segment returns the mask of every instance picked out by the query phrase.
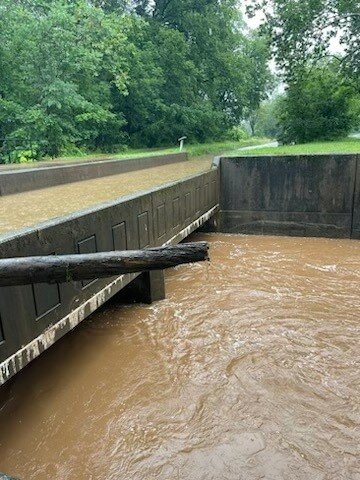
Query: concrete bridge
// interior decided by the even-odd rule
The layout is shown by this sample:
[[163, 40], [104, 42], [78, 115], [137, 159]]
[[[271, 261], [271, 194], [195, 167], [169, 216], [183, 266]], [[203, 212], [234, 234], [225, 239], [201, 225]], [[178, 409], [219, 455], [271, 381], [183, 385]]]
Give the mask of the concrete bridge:
[[[199, 175], [100, 205], [57, 219], [43, 223], [39, 226], [1, 236], [0, 257], [81, 253], [134, 249], [178, 243], [203, 224], [218, 210], [218, 171], [213, 170]], [[139, 286], [145, 302], [161, 298], [164, 292], [162, 275], [155, 271], [145, 275], [135, 274], [86, 282], [75, 282], [54, 285], [40, 284], [29, 286], [2, 288], [0, 298], [0, 384], [2, 384], [44, 351], [137, 277], [142, 277]], [[23, 172], [27, 188], [31, 181], [38, 186], [44, 186], [44, 177], [54, 181], [48, 169], [37, 177], [36, 172]], [[17, 185], [21, 184], [21, 173], [16, 171]], [[12, 178], [8, 185], [15, 189], [16, 182]], [[92, 173], [98, 166], [85, 166]], [[60, 179], [63, 184], [65, 173], [60, 170]], [[65, 166], [72, 177], [74, 171]], [[155, 166], [159, 160], [154, 158]], [[86, 172], [82, 171], [85, 180]]]
[[[208, 229], [232, 233], [259, 234], [277, 234], [350, 238], [360, 238], [360, 158], [356, 155], [322, 156], [270, 157], [246, 157], [217, 159], [212, 170], [84, 210], [16, 232], [7, 233], [0, 237], [0, 254], [2, 258], [22, 256], [84, 253], [143, 248], [178, 243], [207, 222]], [[39, 284], [30, 286], [2, 288], [0, 294], [0, 386], [122, 289], [131, 283], [145, 301], [153, 301], [164, 297], [163, 277], [160, 272], [136, 274], [85, 282], [75, 282], [58, 285]], [[103, 170], [97, 165], [85, 168], [88, 174], [78, 166], [67, 167], [69, 176], [59, 167], [51, 173], [51, 168], [37, 176], [35, 172], [15, 172], [16, 180], [6, 171], [7, 179], [0, 176], [0, 188], [3, 195], [17, 191], [23, 180], [26, 189], [41, 188], [49, 181], [52, 185], [90, 176], [110, 175], [119, 165], [105, 165]], [[172, 157], [168, 162], [175, 162], [177, 158]], [[165, 158], [155, 161], [166, 162]]]

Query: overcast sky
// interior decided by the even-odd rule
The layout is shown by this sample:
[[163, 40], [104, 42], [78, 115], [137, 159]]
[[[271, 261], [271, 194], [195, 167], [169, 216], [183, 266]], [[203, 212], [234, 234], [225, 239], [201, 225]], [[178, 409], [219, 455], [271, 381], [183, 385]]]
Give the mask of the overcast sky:
[[262, 17], [261, 12], [258, 12], [254, 18], [249, 18], [246, 14], [246, 4], [244, 1], [241, 6], [241, 9], [245, 20], [249, 26], [250, 28], [254, 29], [259, 27], [261, 23], [262, 19]]
[[[262, 22], [263, 18], [263, 17], [259, 11], [254, 18], [249, 18], [246, 14], [246, 7], [244, 3], [243, 3], [241, 8], [246, 22], [251, 29], [255, 29], [259, 27]], [[340, 54], [344, 52], [344, 48], [340, 45], [339, 38], [334, 38], [331, 40], [330, 47], [330, 53], [336, 55], [336, 54]]]

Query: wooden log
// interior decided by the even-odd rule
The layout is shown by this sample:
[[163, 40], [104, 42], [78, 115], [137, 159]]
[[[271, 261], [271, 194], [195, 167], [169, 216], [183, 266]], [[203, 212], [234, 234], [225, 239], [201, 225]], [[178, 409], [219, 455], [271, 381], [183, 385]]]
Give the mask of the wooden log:
[[135, 273], [145, 271], [166, 269], [182, 264], [205, 261], [209, 259], [207, 241], [191, 243], [132, 251], [117, 251], [100, 253], [69, 255], [58, 256], [54, 255], [47, 256], [0, 259], [0, 286], [11, 286], [38, 283], [60, 283], [72, 281], [89, 280], [114, 276], [129, 273]]

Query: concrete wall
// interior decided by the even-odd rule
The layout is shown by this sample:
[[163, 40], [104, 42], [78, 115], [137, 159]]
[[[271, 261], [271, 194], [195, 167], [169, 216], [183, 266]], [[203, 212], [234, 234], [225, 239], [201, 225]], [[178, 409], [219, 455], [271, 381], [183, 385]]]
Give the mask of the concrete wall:
[[0, 196], [44, 188], [57, 185], [81, 181], [144, 169], [159, 166], [185, 161], [189, 158], [186, 153], [175, 154], [138, 158], [123, 160], [112, 160], [97, 162], [82, 163], [52, 167], [36, 168], [28, 168], [21, 170], [4, 171], [0, 172]]
[[281, 156], [222, 158], [220, 164], [221, 185], [219, 229], [224, 232], [259, 234], [279, 234], [305, 236], [348, 237], [360, 238], [360, 162], [356, 155], [317, 155], [315, 156]]
[[355, 239], [360, 239], [360, 154], [357, 157], [357, 165], [355, 183], [355, 189], [353, 203], [353, 209], [352, 230], [351, 237]]
[[[0, 237], [0, 258], [24, 256], [81, 253], [142, 248], [161, 245], [167, 242], [177, 243], [187, 236], [209, 218], [218, 207], [218, 171], [211, 171], [188, 179], [136, 195], [125, 197], [120, 201], [108, 203], [67, 217], [42, 224], [40, 228], [31, 228], [19, 235], [4, 235]], [[74, 282], [57, 285], [41, 284], [28, 286], [0, 288], [0, 385], [75, 326], [102, 304], [138, 276], [136, 274], [85, 282]]]

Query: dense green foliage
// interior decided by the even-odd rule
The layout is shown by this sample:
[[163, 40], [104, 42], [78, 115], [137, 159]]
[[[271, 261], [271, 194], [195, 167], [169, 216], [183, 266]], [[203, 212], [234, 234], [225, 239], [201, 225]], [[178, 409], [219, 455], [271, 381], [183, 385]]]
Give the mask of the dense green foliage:
[[269, 37], [277, 63], [283, 70], [287, 79], [291, 79], [299, 67], [303, 68], [304, 64], [332, 56], [331, 44], [335, 39], [339, 41], [344, 51], [339, 64], [344, 75], [352, 79], [360, 89], [360, 0], [303, 0], [299, 1], [289, 0], [247, 0], [249, 13], [253, 14], [257, 11], [262, 11], [265, 21], [263, 27]]
[[31, 157], [56, 156], [63, 152], [75, 152], [78, 148], [96, 151], [116, 151], [128, 145], [150, 147], [176, 144], [177, 138], [185, 134], [190, 141], [199, 142], [226, 137], [228, 131], [258, 106], [265, 93], [270, 78], [267, 67], [267, 49], [263, 41], [256, 37], [248, 38], [243, 34], [243, 23], [235, 0], [161, 0], [155, 1], [97, 0], [0, 0], [0, 155], [3, 161]]
[[104, 143], [121, 143], [123, 136], [122, 128], [125, 124], [124, 116], [115, 112], [112, 107], [113, 91], [126, 93], [126, 72], [128, 60], [121, 52], [126, 50], [126, 37], [124, 20], [114, 22], [99, 9], [91, 8], [85, 4], [71, 5], [64, 2], [49, 3], [33, 1], [26, 6], [6, 2], [2, 4], [0, 20], [1, 75], [0, 84], [0, 131], [4, 144], [11, 150], [13, 145], [29, 145], [37, 154], [55, 156], [64, 148], [81, 143], [90, 147]]
[[357, 93], [352, 96], [349, 101], [349, 113], [352, 119], [352, 126], [354, 131], [359, 132], [360, 130], [360, 93]]
[[285, 144], [311, 142], [318, 140], [330, 140], [344, 137], [352, 131], [357, 131], [360, 127], [360, 96], [349, 81], [339, 72], [336, 64], [323, 64], [313, 68], [308, 67], [298, 71], [297, 78], [293, 78], [286, 88], [285, 93], [262, 103], [256, 114], [255, 131], [256, 135], [277, 138], [280, 142]]
[[284, 143], [295, 143], [312, 141], [316, 139], [333, 139], [341, 137], [360, 125], [360, 109], [359, 105], [360, 83], [360, 2], [356, 0], [306, 0], [302, 1], [284, 0], [247, 0], [248, 12], [251, 16], [260, 11], [263, 17], [262, 30], [266, 35], [274, 57], [288, 86], [284, 99], [275, 105], [269, 104], [257, 113], [257, 133], [269, 134], [269, 120], [273, 117], [276, 136]]
[[278, 139], [284, 143], [302, 143], [309, 142], [319, 139], [328, 140], [342, 137], [349, 133], [353, 124], [353, 118], [350, 109], [350, 100], [352, 96], [352, 89], [344, 83], [342, 78], [329, 67], [319, 67], [304, 71], [303, 75], [289, 85], [285, 96], [278, 107], [277, 114], [277, 122], [279, 130]]

